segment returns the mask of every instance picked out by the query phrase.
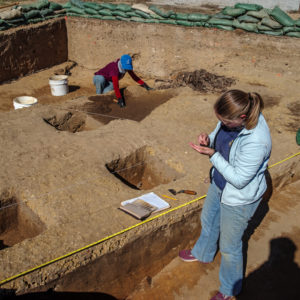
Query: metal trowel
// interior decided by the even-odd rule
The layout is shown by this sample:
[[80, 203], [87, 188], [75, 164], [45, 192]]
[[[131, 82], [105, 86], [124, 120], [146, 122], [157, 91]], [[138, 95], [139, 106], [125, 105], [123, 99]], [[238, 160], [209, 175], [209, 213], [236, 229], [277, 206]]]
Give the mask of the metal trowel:
[[173, 189], [168, 189], [169, 193], [170, 192], [174, 195], [178, 194], [179, 193], [183, 193], [192, 195], [196, 195], [197, 193], [197, 192], [190, 190], [181, 190], [177, 192]]

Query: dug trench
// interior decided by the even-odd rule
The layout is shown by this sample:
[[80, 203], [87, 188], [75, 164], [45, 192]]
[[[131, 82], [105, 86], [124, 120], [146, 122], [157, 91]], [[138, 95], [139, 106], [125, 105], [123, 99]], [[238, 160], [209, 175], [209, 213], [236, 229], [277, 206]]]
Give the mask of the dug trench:
[[[161, 196], [167, 194], [168, 188], [196, 190], [199, 196], [205, 195], [210, 164], [205, 157], [201, 157], [189, 149], [188, 142], [195, 140], [200, 130], [211, 131], [216, 123], [212, 105], [221, 92], [229, 88], [238, 88], [261, 93], [266, 103], [265, 114], [274, 140], [270, 165], [300, 150], [295, 143], [294, 131], [299, 116], [294, 112], [300, 90], [297, 78], [299, 71], [293, 62], [298, 56], [299, 41], [244, 33], [226, 32], [208, 29], [174, 27], [166, 25], [136, 24], [68, 18], [67, 20], [49, 21], [44, 25], [10, 30], [0, 37], [2, 41], [11, 34], [11, 45], [7, 47], [1, 75], [6, 81], [15, 78], [17, 69], [9, 74], [9, 61], [19, 62], [26, 61], [26, 68], [19, 74], [28, 75], [0, 86], [1, 139], [6, 146], [0, 148], [2, 172], [0, 178], [2, 187], [14, 187], [15, 192], [3, 196], [3, 203], [18, 204], [19, 211], [11, 210], [1, 238], [3, 244], [0, 256], [2, 267], [2, 280], [37, 266], [32, 272], [1, 284], [1, 293], [12, 291], [19, 295], [29, 293], [28, 297], [67, 296], [109, 295], [113, 298], [158, 299], [207, 299], [217, 288], [217, 267], [219, 256], [214, 264], [205, 268], [198, 265], [182, 266], [177, 258], [178, 251], [193, 244], [200, 232], [199, 216], [204, 199], [188, 204], [192, 196], [180, 194], [177, 199], [168, 201], [172, 209], [184, 204], [185, 206], [137, 226], [138, 221], [118, 210], [121, 201], [152, 191]], [[299, 159], [295, 157], [270, 170], [274, 190], [261, 231], [256, 231], [250, 240], [248, 274], [255, 271], [267, 258], [267, 246], [272, 237], [287, 235], [299, 248], [300, 244], [293, 228], [296, 224], [293, 212], [299, 212], [299, 206], [291, 200], [296, 193], [295, 185], [299, 184]], [[135, 69], [155, 90], [147, 92], [126, 77], [120, 82], [128, 103], [123, 110], [113, 101], [113, 93], [96, 97], [92, 81], [93, 71], [129, 50], [133, 56]], [[69, 83], [72, 88], [66, 96], [53, 97], [47, 84], [50, 76], [67, 65], [66, 59], [78, 63], [70, 70]], [[22, 50], [16, 58], [14, 52], [22, 35], [26, 38], [36, 34], [35, 39], [46, 42], [49, 37], [52, 51], [34, 51], [25, 42], [21, 46]], [[14, 97], [24, 93], [37, 97], [40, 103], [32, 108], [13, 111], [11, 102]], [[69, 47], [54, 52], [55, 45], [61, 38]], [[49, 55], [46, 65], [42, 59], [34, 60], [33, 55]], [[300, 263], [299, 252], [295, 252], [295, 262]], [[32, 220], [27, 228], [22, 219]], [[37, 267], [56, 258], [61, 258], [41, 267]], [[289, 199], [282, 197], [281, 190], [289, 195]], [[3, 235], [10, 232], [15, 233], [9, 237]], [[57, 30], [68, 35], [62, 37]], [[9, 242], [14, 235], [19, 238]], [[26, 235], [19, 231], [26, 228]], [[116, 43], [124, 46], [117, 49]], [[274, 278], [269, 280], [274, 287]]]

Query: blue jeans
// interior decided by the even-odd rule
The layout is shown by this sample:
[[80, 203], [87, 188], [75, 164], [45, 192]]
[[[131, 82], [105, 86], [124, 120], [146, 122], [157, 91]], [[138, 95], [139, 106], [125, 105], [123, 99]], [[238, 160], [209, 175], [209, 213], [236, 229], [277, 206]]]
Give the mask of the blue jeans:
[[106, 80], [104, 76], [100, 75], [94, 75], [93, 80], [94, 85], [96, 86], [96, 94], [103, 94], [112, 90], [113, 90], [113, 83], [110, 81]]
[[242, 285], [243, 273], [243, 243], [242, 238], [249, 221], [255, 212], [261, 200], [247, 205], [233, 206], [226, 205], [220, 202], [221, 198], [222, 192], [213, 182], [210, 186], [204, 204], [201, 215], [201, 223], [202, 227], [200, 236], [193, 248], [191, 254], [200, 261], [205, 262], [212, 262], [217, 251], [218, 245], [218, 239], [221, 256], [221, 263], [219, 277], [221, 285], [219, 291], [224, 294], [232, 296], [240, 293]]

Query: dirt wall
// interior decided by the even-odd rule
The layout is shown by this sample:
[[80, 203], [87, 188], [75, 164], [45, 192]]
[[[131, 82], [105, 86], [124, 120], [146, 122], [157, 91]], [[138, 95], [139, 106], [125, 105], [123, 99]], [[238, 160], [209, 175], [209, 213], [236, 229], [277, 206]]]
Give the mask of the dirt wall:
[[67, 41], [67, 33], [64, 19], [59, 19], [61, 20], [50, 21], [30, 26], [23, 26], [17, 29], [6, 31], [0, 34], [0, 54], [1, 58], [0, 63], [0, 83], [21, 77], [35, 72], [45, 68], [48, 68], [66, 61], [68, 56]]
[[258, 55], [267, 57], [272, 49], [272, 55], [288, 56], [294, 48], [295, 56], [299, 56], [300, 39], [285, 37], [278, 38], [266, 35], [260, 35], [239, 30], [229, 32], [222, 30], [202, 28], [195, 28], [162, 24], [147, 24], [130, 22], [94, 20], [88, 19], [68, 18], [67, 24], [68, 38], [69, 59], [75, 61], [80, 65], [95, 70], [126, 53], [132, 54], [134, 59], [134, 67], [138, 72], [155, 77], [166, 78], [181, 70], [190, 70], [201, 69], [204, 64], [218, 60], [226, 59], [233, 55], [243, 55], [246, 60], [252, 58], [254, 52]]

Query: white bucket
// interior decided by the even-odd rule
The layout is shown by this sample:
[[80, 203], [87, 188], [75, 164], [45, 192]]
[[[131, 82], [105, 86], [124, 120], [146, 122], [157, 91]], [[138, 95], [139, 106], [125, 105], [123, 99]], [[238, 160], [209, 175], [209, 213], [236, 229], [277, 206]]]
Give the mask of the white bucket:
[[49, 78], [49, 82], [51, 90], [52, 95], [55, 96], [61, 96], [65, 95], [69, 92], [68, 81], [68, 76], [66, 75], [53, 75], [53, 76]]
[[14, 98], [13, 103], [15, 109], [25, 108], [27, 107], [31, 107], [31, 106], [36, 104], [39, 101], [35, 98], [30, 96], [22, 96]]

